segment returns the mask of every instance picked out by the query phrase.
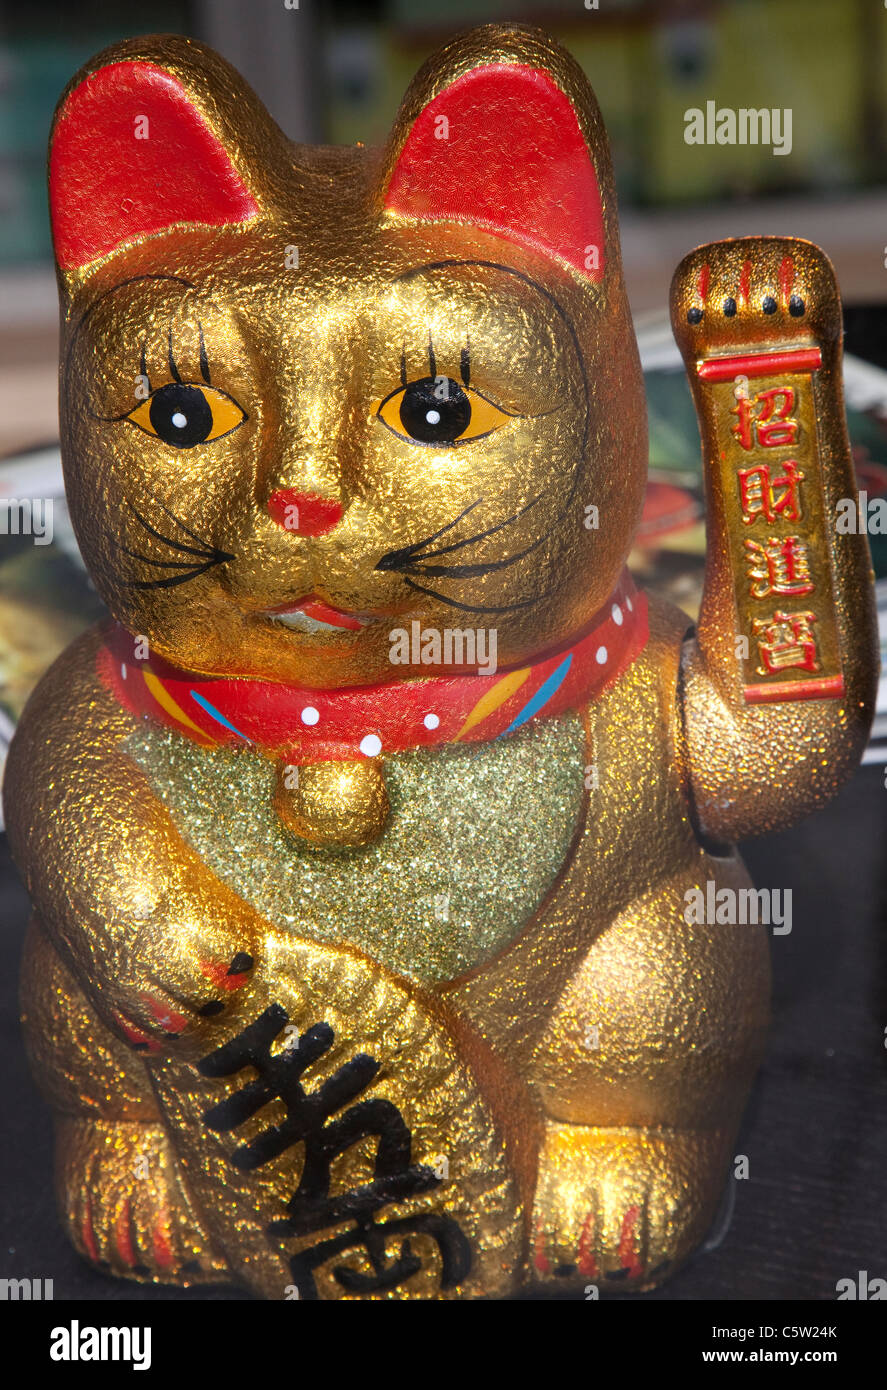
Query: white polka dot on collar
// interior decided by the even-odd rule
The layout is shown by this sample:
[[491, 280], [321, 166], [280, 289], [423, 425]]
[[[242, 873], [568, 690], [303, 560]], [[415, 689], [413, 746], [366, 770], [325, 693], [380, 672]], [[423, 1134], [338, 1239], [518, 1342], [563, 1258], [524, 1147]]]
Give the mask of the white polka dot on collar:
[[434, 730], [438, 728], [440, 723], [439, 716], [433, 713], [429, 713], [424, 716], [423, 723], [425, 728], [429, 730]]
[[315, 707], [307, 706], [301, 710], [301, 719], [304, 724], [310, 726], [316, 725], [319, 721], [320, 716], [318, 711]]
[[607, 648], [603, 646], [600, 646], [595, 653], [596, 662], [600, 665], [604, 665], [608, 658]]
[[623, 614], [621, 609], [618, 605], [614, 603], [611, 609], [611, 615], [612, 619], [616, 624], [617, 626], [621, 626], [623, 622]]
[[368, 757], [375, 757], [380, 754], [382, 746], [381, 740], [376, 734], [368, 734], [363, 737], [359, 746], [361, 753]]

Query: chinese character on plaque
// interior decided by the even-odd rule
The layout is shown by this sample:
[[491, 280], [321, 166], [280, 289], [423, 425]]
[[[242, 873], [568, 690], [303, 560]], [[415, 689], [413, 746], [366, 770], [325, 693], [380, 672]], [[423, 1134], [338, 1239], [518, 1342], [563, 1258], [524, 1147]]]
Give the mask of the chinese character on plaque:
[[816, 615], [808, 611], [790, 614], [777, 609], [770, 618], [755, 619], [753, 625], [762, 663], [757, 669], [759, 674], [767, 675], [789, 669], [799, 669], [814, 673], [820, 669], [812, 626], [816, 621]]
[[792, 414], [795, 402], [794, 388], [786, 386], [778, 386], [758, 393], [751, 399], [742, 395], [731, 413], [737, 415], [737, 423], [731, 431], [746, 451], [756, 446], [770, 448], [795, 445], [798, 436], [799, 422]]
[[753, 525], [759, 516], [771, 523], [779, 519], [798, 521], [801, 515], [800, 485], [805, 475], [798, 468], [795, 460], [788, 460], [782, 466], [784, 472], [772, 479], [768, 462], [737, 470], [743, 521], [746, 525]]
[[745, 540], [747, 571], [750, 597], [762, 599], [772, 596], [799, 596], [812, 593], [815, 587], [810, 574], [807, 544], [797, 536], [792, 535], [785, 537], [769, 537], [764, 545], [750, 539]]

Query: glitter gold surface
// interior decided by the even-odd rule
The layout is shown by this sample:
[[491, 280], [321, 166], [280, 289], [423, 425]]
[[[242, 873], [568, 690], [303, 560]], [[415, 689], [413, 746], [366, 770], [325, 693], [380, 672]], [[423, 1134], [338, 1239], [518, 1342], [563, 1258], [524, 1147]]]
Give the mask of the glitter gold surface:
[[[836, 537], [827, 522], [839, 497], [855, 495], [840, 390], [839, 301], [828, 261], [810, 244], [764, 238], [700, 248], [676, 272], [672, 314], [699, 408], [708, 476], [708, 570], [698, 631], [672, 606], [649, 602], [649, 642], [634, 662], [573, 714], [540, 719], [498, 740], [287, 770], [274, 748], [215, 751], [125, 712], [95, 674], [99, 631], [81, 637], [48, 672], [25, 709], [8, 758], [3, 800], [10, 843], [35, 907], [22, 988], [29, 1055], [58, 1118], [58, 1190], [64, 1220], [79, 1251], [125, 1277], [182, 1283], [229, 1278], [268, 1298], [499, 1298], [527, 1286], [648, 1288], [669, 1275], [700, 1241], [716, 1209], [768, 1019], [765, 929], [686, 921], [688, 890], [749, 887], [730, 841], [792, 820], [826, 800], [855, 767], [872, 713], [876, 674], [871, 576], [865, 537]], [[430, 674], [389, 662], [390, 629], [476, 624], [495, 630], [502, 673], [563, 649], [613, 595], [641, 508], [647, 451], [642, 381], [621, 274], [612, 173], [601, 118], [583, 75], [564, 50], [537, 31], [509, 25], [476, 30], [449, 43], [416, 76], [384, 152], [293, 148], [235, 73], [209, 51], [180, 37], [133, 40], [99, 56], [70, 84], [53, 137], [63, 154], [72, 121], [120, 122], [118, 141], [72, 165], [51, 192], [61, 262], [63, 455], [71, 514], [94, 584], [120, 623], [181, 670], [334, 691]], [[845, 697], [748, 705], [736, 645], [735, 514], [725, 505], [713, 403], [696, 370], [707, 357], [770, 350], [776, 345], [822, 349], [812, 397], [823, 503], [817, 557], [829, 565]], [[480, 66], [498, 74], [497, 104], [459, 117], [506, 131], [487, 168], [520, 171], [525, 196], [485, 221], [468, 206], [437, 221], [402, 202], [422, 112]], [[582, 270], [588, 227], [569, 228], [571, 255], [552, 250], [574, 196], [546, 205], [547, 175], [506, 132], [543, 91], [579, 180], [592, 176], [605, 238], [600, 269]], [[215, 172], [197, 209], [229, 200], [232, 221], [165, 223], [130, 151], [129, 115], [157, 99], [161, 143], [170, 90], [179, 102], [165, 207], [209, 175], [182, 162], [196, 140]], [[491, 400], [506, 422], [439, 446], [416, 445], [392, 399], [436, 373]], [[199, 443], [185, 443], [139, 393], [201, 382], [226, 400]], [[335, 522], [286, 529], [270, 500], [319, 499]], [[280, 622], [306, 600], [345, 624]], [[790, 316], [783, 265], [788, 257], [805, 317]], [[107, 220], [91, 227], [84, 187]], [[102, 254], [75, 255], [81, 232]], [[154, 169], [164, 144], [141, 152]]]
[[[425, 982], [449, 981], [490, 956], [520, 931], [539, 905], [567, 856], [582, 810], [583, 731], [578, 717], [568, 716], [527, 727], [506, 742], [405, 753], [384, 760], [391, 807], [389, 825], [380, 838], [363, 848], [314, 848], [285, 832], [273, 807], [274, 770], [267, 760], [247, 752], [207, 752], [175, 733], [147, 729], [126, 742], [127, 752], [144, 771], [184, 838], [218, 877], [278, 928], [330, 942], [351, 942], [398, 973]], [[315, 764], [307, 772], [339, 765]]]
[[[390, 810], [384, 773], [380, 762], [372, 759], [361, 762], [341, 763], [317, 763], [295, 770], [287, 765], [278, 767], [272, 803], [279, 822], [297, 838], [319, 846], [362, 846], [378, 839], [384, 829]], [[263, 805], [267, 804], [268, 794], [264, 790]], [[297, 778], [292, 786], [294, 770]]]

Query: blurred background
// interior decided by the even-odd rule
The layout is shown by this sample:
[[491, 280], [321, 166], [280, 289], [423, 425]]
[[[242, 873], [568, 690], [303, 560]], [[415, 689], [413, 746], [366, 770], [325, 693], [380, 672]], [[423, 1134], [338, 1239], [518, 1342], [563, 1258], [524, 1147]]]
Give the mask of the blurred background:
[[[625, 258], [631, 302], [638, 316], [663, 309], [673, 267], [689, 247], [724, 235], [792, 231], [821, 243], [836, 264], [845, 299], [851, 306], [885, 298], [887, 223], [887, 15], [876, 0], [596, 0], [482, 0], [229, 0], [159, 0], [144, 6], [121, 0], [44, 0], [38, 5], [1, 1], [0, 18], [0, 363], [5, 408], [0, 415], [0, 453], [52, 437], [55, 311], [45, 190], [46, 143], [53, 108], [66, 82], [86, 59], [110, 42], [149, 30], [181, 32], [209, 42], [245, 74], [288, 135], [300, 141], [338, 143], [383, 141], [405, 87], [424, 58], [454, 31], [477, 22], [518, 19], [541, 24], [565, 43], [591, 78], [610, 133], [622, 210]], [[792, 107], [792, 151], [776, 158], [764, 147], [685, 145], [683, 112], [710, 100], [729, 107]]]
[[[409, 80], [427, 56], [457, 30], [492, 20], [536, 22], [560, 39], [589, 74], [609, 131], [619, 192], [625, 272], [644, 365], [650, 424], [651, 485], [631, 565], [644, 583], [697, 613], [705, 554], [704, 506], [695, 415], [665, 313], [673, 267], [690, 248], [710, 240], [752, 234], [798, 235], [819, 243], [834, 261], [845, 304], [848, 423], [859, 484], [871, 498], [887, 495], [887, 13], [883, 0], [365, 0], [160, 0], [141, 6], [129, 0], [0, 0], [0, 758], [28, 693], [54, 656], [102, 610], [80, 561], [64, 505], [57, 431], [57, 308], [45, 192], [46, 143], [54, 104], [79, 65], [108, 43], [145, 32], [180, 32], [210, 43], [247, 77], [287, 135], [302, 142], [382, 143]], [[653, 1298], [834, 1298], [836, 1280], [862, 1269], [887, 1277], [883, 1096], [887, 966], [884, 957], [887, 679], [882, 679], [879, 710], [865, 765], [831, 807], [788, 832], [742, 847], [756, 882], [794, 891], [796, 931], [774, 945], [775, 1031], [738, 1146], [751, 1157], [752, 1182], [732, 1185], [738, 1204], [701, 1258]], [[58, 1297], [164, 1297], [163, 1292], [124, 1288], [81, 1266], [59, 1232], [50, 1197], [48, 1118], [27, 1076], [19, 1038], [14, 983], [27, 910], [25, 895], [0, 841], [0, 967], [9, 986], [0, 999], [0, 1040], [9, 1070], [4, 1186], [17, 1200], [0, 1221], [0, 1253], [11, 1274], [56, 1274]], [[684, 112], [712, 100], [720, 107], [792, 109], [792, 152], [778, 157], [766, 146], [686, 145]], [[37, 546], [11, 524], [15, 498], [54, 499], [53, 545]], [[883, 675], [887, 672], [887, 536], [870, 536], [878, 585]]]

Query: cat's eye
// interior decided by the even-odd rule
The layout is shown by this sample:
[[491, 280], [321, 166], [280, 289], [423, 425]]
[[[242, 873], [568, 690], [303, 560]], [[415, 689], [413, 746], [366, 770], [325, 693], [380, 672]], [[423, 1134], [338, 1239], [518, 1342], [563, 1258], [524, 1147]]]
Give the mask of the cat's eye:
[[236, 429], [247, 416], [234, 399], [214, 387], [177, 383], [171, 383], [156, 390], [125, 418], [146, 432], [159, 438], [162, 442], [177, 448], [185, 449], [221, 438]]
[[443, 446], [459, 444], [486, 436], [503, 425], [514, 415], [495, 405], [476, 390], [447, 377], [429, 376], [412, 382], [389, 394], [376, 408], [377, 417], [396, 435], [422, 445]]

